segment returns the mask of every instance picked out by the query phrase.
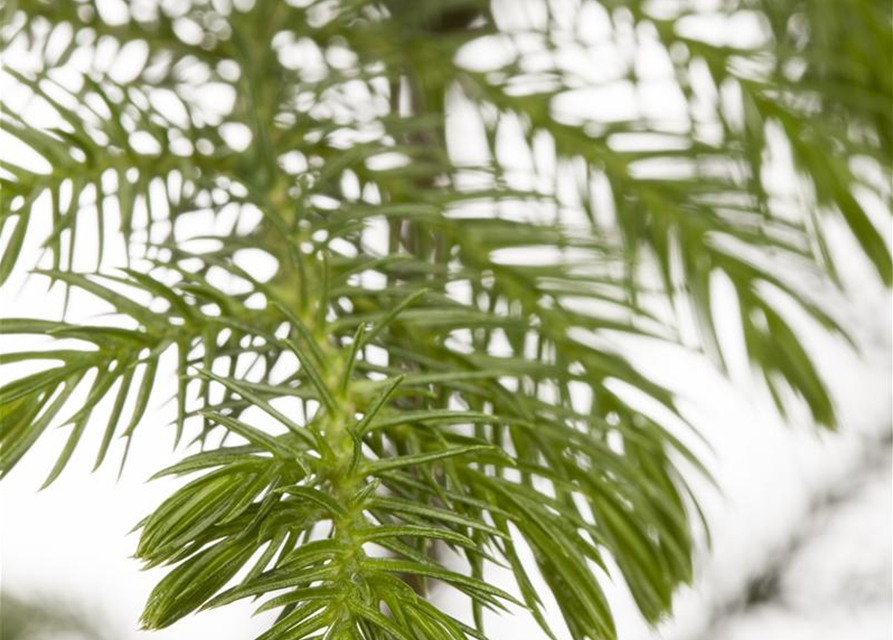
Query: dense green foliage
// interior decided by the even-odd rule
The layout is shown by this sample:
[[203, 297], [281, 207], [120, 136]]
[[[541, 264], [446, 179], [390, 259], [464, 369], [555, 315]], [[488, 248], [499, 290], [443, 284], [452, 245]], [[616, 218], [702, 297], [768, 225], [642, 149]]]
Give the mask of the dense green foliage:
[[[116, 328], [28, 318], [3, 320], [3, 334], [44, 334], [66, 341], [58, 350], [5, 353], [5, 363], [46, 361], [45, 368], [2, 386], [2, 473], [7, 474], [48, 428], [66, 424], [71, 434], [46, 482], [57, 479], [88, 429], [104, 429], [95, 465], [102, 464], [117, 437], [129, 440], [153, 405], [167, 352], [177, 353], [176, 439], [186, 434], [199, 450], [160, 473], [192, 478], [142, 522], [137, 554], [148, 566], [173, 565], [145, 607], [144, 626], [162, 628], [201, 608], [271, 594], [261, 608], [282, 610], [263, 640], [458, 640], [484, 637], [483, 610], [525, 607], [549, 631], [536, 581], [551, 589], [574, 640], [615, 638], [614, 623], [598, 577], [610, 556], [646, 618], [655, 622], [670, 609], [674, 588], [691, 579], [696, 508], [683, 477], [702, 468], [670, 425], [629, 402], [630, 387], [672, 416], [674, 397], [626, 361], [612, 336], [630, 334], [677, 342], [690, 324], [701, 347], [722, 366], [711, 309], [711, 278], [724, 273], [737, 295], [747, 352], [782, 407], [793, 389], [820, 423], [834, 425], [828, 392], [777, 301], [792, 301], [829, 329], [835, 322], [785, 276], [794, 266], [835, 277], [824, 237], [826, 219], [844, 220], [886, 284], [891, 282], [890, 255], [859, 194], [887, 199], [891, 154], [891, 6], [887, 0], [828, 1], [746, 0], [719, 2], [714, 20], [754, 19], [757, 41], [743, 45], [688, 28], [700, 18], [685, 2], [414, 0], [120, 2], [7, 0], [2, 36], [9, 84], [58, 116], [58, 126], [36, 126], [26, 112], [4, 108], [2, 130], [48, 162], [45, 171], [7, 157], [2, 161], [2, 280], [37, 261], [20, 251], [41, 205], [53, 211], [41, 276], [105, 300], [120, 317]], [[613, 47], [613, 83], [645, 84], [637, 52], [657, 51], [684, 117], [663, 119], [633, 107], [619, 120], [573, 119], [556, 109], [564, 94], [594, 84], [584, 69], [563, 62], [562, 52]], [[458, 621], [428, 602], [425, 583], [434, 581], [464, 592], [474, 608], [473, 627]], [[181, 219], [209, 209], [219, 218], [261, 213], [257, 221], [207, 233], [202, 244], [179, 233]], [[770, 182], [785, 146], [807, 202], [787, 201]], [[515, 574], [517, 598], [488, 583], [484, 569], [499, 562]], [[265, 279], [240, 255], [250, 248], [276, 260], [275, 274]], [[77, 256], [77, 235], [99, 230], [99, 255]], [[128, 266], [106, 264], [110, 239], [126, 248]], [[474, 124], [455, 131], [454, 110]], [[127, 53], [132, 71], [111, 67]], [[200, 90], [218, 91], [210, 106]], [[485, 149], [473, 161], [465, 147]]]

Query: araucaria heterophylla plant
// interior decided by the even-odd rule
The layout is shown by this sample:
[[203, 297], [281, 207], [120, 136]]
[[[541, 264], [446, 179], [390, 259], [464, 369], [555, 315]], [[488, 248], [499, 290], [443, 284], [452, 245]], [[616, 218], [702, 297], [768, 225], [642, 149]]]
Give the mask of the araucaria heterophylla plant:
[[[885, 284], [892, 280], [889, 248], [864, 207], [871, 198], [890, 209], [892, 5], [886, 0], [835, 2], [721, 0], [709, 18], [724, 26], [745, 19], [756, 36], [745, 43], [696, 26], [705, 16], [685, 2], [417, 0], [12, 1], [4, 2], [4, 135], [41, 162], [8, 153], [2, 162], [2, 282], [20, 270], [103, 301], [116, 322], [90, 323], [5, 317], [3, 334], [45, 334], [60, 346], [39, 351], [6, 350], [4, 363], [45, 363], [2, 386], [2, 473], [9, 473], [43, 433], [60, 425], [71, 433], [46, 481], [55, 481], [73, 455], [93, 455], [99, 467], [120, 439], [122, 458], [156, 403], [161, 380], [177, 375], [175, 439], [192, 450], [159, 474], [190, 479], [142, 522], [137, 555], [148, 566], [172, 566], [149, 598], [142, 624], [159, 629], [202, 609], [254, 597], [280, 613], [262, 640], [460, 640], [486, 637], [483, 612], [528, 610], [548, 634], [566, 629], [575, 640], [617, 637], [602, 583], [606, 572], [625, 582], [643, 615], [653, 623], [669, 612], [675, 587], [691, 580], [698, 508], [685, 479], [707, 471], [686, 444], [673, 396], [622, 355], [623, 335], [690, 345], [723, 366], [711, 304], [714, 278], [723, 276], [736, 295], [746, 352], [783, 408], [797, 395], [820, 425], [835, 425], [829, 393], [778, 300], [836, 331], [834, 319], [786, 275], [797, 269], [836, 278], [825, 227], [847, 227]], [[632, 95], [610, 119], [566, 109], [587, 90], [619, 86]], [[466, 595], [473, 613], [462, 623], [429, 599], [430, 584]], [[42, 257], [25, 255], [26, 235], [41, 232], [39, 211], [51, 212]], [[798, 195], [780, 191], [770, 178], [785, 158]], [[506, 591], [486, 579], [491, 564], [508, 567], [515, 584]], [[219, 223], [187, 236], [182, 223], [208, 211]], [[103, 432], [98, 452], [77, 447], [87, 429]], [[244, 256], [261, 254], [276, 268], [262, 276]], [[564, 619], [544, 614], [543, 590], [550, 590]], [[83, 255], [82, 235], [95, 234], [94, 255]], [[662, 93], [652, 93], [648, 70], [657, 69]], [[161, 358], [175, 352], [176, 372]]]

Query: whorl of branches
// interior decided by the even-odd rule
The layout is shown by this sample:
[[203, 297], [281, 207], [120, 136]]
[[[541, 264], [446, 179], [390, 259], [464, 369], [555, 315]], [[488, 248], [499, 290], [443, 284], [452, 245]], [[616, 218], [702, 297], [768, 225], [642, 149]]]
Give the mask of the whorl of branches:
[[[891, 153], [891, 7], [888, 1], [823, 2], [725, 1], [715, 17], [756, 16], [761, 40], [749, 47], [687, 35], [700, 17], [682, 2], [486, 2], [478, 0], [98, 2], [6, 1], [2, 34], [8, 90], [55, 114], [55, 126], [36, 125], [28, 110], [3, 109], [3, 133], [44, 159], [44, 169], [8, 156], [2, 163], [2, 283], [19, 267], [100, 298], [122, 317], [119, 328], [26, 318], [3, 320], [3, 334], [45, 334], [66, 344], [58, 349], [6, 353], [3, 362], [47, 362], [47, 367], [2, 386], [2, 474], [8, 473], [46, 430], [66, 424], [71, 434], [46, 482], [57, 479], [87, 429], [104, 429], [95, 465], [144, 423], [169, 350], [177, 353], [176, 438], [186, 435], [202, 448], [160, 473], [193, 477], [144, 520], [137, 554], [148, 566], [173, 565], [145, 607], [144, 626], [162, 628], [199, 609], [269, 595], [260, 608], [282, 612], [262, 640], [484, 639], [484, 609], [527, 608], [550, 635], [536, 579], [551, 589], [574, 640], [615, 638], [615, 626], [599, 580], [610, 556], [646, 618], [655, 622], [670, 609], [674, 588], [692, 579], [694, 505], [682, 472], [705, 472], [680, 433], [630, 403], [624, 385], [675, 415], [674, 398], [621, 356], [611, 336], [629, 334], [677, 342], [686, 322], [696, 327], [697, 343], [722, 366], [711, 309], [711, 277], [723, 273], [737, 293], [744, 344], [783, 408], [792, 389], [821, 424], [834, 425], [834, 411], [824, 384], [777, 302], [783, 297], [832, 330], [834, 320], [780, 274], [779, 264], [835, 275], [823, 235], [826, 217], [843, 219], [886, 284], [891, 282], [890, 254], [857, 195], [890, 193], [856, 169], [861, 161], [889, 176]], [[636, 52], [656, 50], [684, 108], [680, 117], [656, 118], [653, 107], [610, 122], [575, 120], [557, 108], [569, 92], [594, 84], [585, 70], [561, 62], [563, 49], [597, 45], [617, 51], [615, 82], [642, 83]], [[219, 216], [261, 214], [256, 223], [205, 236], [201, 251], [177, 233], [178, 221], [207, 208]], [[810, 204], [793, 208], [768, 183], [766, 162], [784, 143]], [[429, 580], [467, 595], [475, 613], [471, 626], [451, 617], [425, 598]], [[52, 225], [40, 263], [20, 251], [41, 207], [52, 209]], [[236, 256], [249, 248], [276, 260], [276, 274], [264, 280]], [[493, 562], [515, 574], [515, 596], [490, 584], [484, 573]], [[95, 256], [79, 256], [77, 237], [94, 229], [104, 241]], [[511, 138], [531, 159], [525, 172], [503, 146]], [[458, 137], [448, 120], [456, 109], [475, 125]], [[109, 264], [109, 239], [125, 248], [128, 264]], [[431, 552], [435, 544], [454, 550], [464, 568]], [[209, 86], [232, 105], [200, 98]], [[73, 408], [68, 400], [86, 387], [85, 399]], [[278, 431], [246, 416], [264, 414]], [[124, 73], [110, 63], [130, 56]], [[102, 425], [90, 417], [103, 404]]]

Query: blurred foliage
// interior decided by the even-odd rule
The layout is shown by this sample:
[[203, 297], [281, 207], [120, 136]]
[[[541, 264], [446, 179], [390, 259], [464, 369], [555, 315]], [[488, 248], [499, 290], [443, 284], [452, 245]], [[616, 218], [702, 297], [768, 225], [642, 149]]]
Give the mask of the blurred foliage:
[[[547, 633], [562, 625], [544, 614], [541, 589], [551, 589], [574, 640], [616, 637], [600, 578], [615, 564], [645, 617], [654, 623], [669, 611], [676, 586], [691, 580], [696, 508], [683, 474], [704, 472], [670, 394], [625, 359], [619, 335], [686, 343], [723, 365], [712, 310], [715, 277], [722, 273], [736, 292], [747, 353], [783, 410], [798, 395], [819, 423], [834, 426], [834, 405], [786, 310], [792, 303], [831, 331], [840, 331], [831, 315], [790, 279], [792, 271], [837, 278], [825, 237], [828, 222], [844, 221], [885, 284], [892, 280], [889, 249], [867, 210], [872, 201], [890, 211], [892, 6], [885, 0], [834, 2], [727, 0], [706, 8], [673, 1], [509, 0], [71, 1], [5, 1], [3, 133], [42, 161], [11, 154], [2, 160], [2, 281], [37, 262], [21, 251], [43, 207], [53, 223], [35, 274], [103, 300], [118, 316], [117, 327], [28, 318], [5, 319], [0, 333], [45, 335], [63, 341], [57, 349], [5, 353], [3, 362], [43, 365], [2, 387], [2, 471], [5, 475], [51, 426], [66, 425], [71, 434], [46, 482], [57, 479], [89, 427], [103, 429], [96, 467], [121, 436], [128, 444], [167, 375], [164, 354], [177, 353], [176, 438], [188, 434], [200, 450], [160, 473], [196, 476], [144, 520], [137, 554], [148, 566], [173, 565], [149, 599], [144, 626], [162, 628], [199, 609], [275, 593], [261, 608], [282, 612], [262, 639], [384, 640], [485, 638], [483, 611], [528, 609]], [[451, 586], [469, 598], [474, 622], [463, 623], [428, 602], [428, 581]], [[608, 89], [631, 92], [618, 117], [578, 115], [572, 105], [597, 107], [616, 99]], [[515, 596], [491, 585], [484, 572], [491, 562], [507, 567], [516, 577]], [[184, 223], [204, 211], [216, 220], [196, 237]], [[251, 250], [275, 261], [275, 274], [263, 276]], [[453, 549], [462, 566], [431, 552], [433, 547]], [[98, 250], [82, 250], [84, 233], [98, 238]], [[659, 410], [644, 412], [625, 387]]]
[[84, 640], [105, 640], [110, 637], [97, 629], [91, 616], [56, 598], [48, 599], [22, 598], [3, 591], [0, 595], [0, 640], [47, 640], [65, 635], [66, 638], [80, 638]]

